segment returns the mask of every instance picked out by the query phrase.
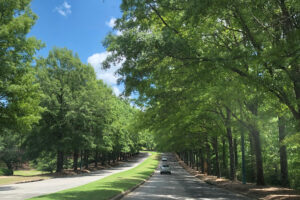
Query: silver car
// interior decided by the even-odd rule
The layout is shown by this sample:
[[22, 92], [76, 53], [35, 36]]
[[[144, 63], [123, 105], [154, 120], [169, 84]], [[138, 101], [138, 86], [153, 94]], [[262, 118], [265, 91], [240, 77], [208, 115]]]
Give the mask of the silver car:
[[162, 157], [162, 161], [167, 161], [167, 158], [166, 157]]
[[171, 174], [171, 170], [169, 165], [165, 164], [164, 164], [160, 166], [160, 174]]

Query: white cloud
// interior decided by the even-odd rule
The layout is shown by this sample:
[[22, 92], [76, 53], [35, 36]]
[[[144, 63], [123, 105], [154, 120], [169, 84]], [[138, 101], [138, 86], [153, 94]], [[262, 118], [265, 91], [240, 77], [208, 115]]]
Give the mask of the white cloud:
[[121, 92], [117, 86], [114, 86], [113, 88], [113, 92], [117, 95], [115, 96], [119, 96], [121, 93]]
[[94, 67], [97, 77], [97, 79], [101, 79], [107, 84], [111, 86], [115, 94], [118, 96], [121, 92], [117, 85], [117, 80], [119, 77], [116, 73], [116, 71], [120, 68], [122, 63], [115, 65], [108, 69], [102, 69], [102, 62], [110, 55], [107, 51], [100, 53], [96, 53], [89, 57], [88, 58], [87, 62]]
[[116, 33], [117, 36], [119, 36], [123, 34], [122, 31], [117, 30]]
[[[114, 28], [116, 24], [116, 18], [112, 17], [109, 21], [105, 23], [105, 24], [111, 28]], [[122, 31], [116, 30], [114, 31], [117, 36], [118, 36], [122, 35]]]
[[55, 8], [55, 12], [56, 11], [63, 16], [68, 16], [66, 15], [71, 14], [72, 10], [71, 12], [71, 5], [66, 1], [64, 1], [63, 4], [62, 4], [59, 6]]
[[114, 28], [116, 22], [116, 18], [112, 17], [109, 22], [105, 22], [107, 23], [105, 24], [111, 28]]
[[117, 84], [117, 80], [119, 76], [114, 73], [121, 67], [121, 64], [115, 65], [113, 66], [109, 69], [102, 69], [102, 63], [106, 58], [110, 54], [107, 52], [104, 52], [100, 53], [96, 53], [89, 57], [88, 58], [88, 63], [92, 65], [94, 68], [97, 74], [97, 78], [100, 79], [105, 80], [103, 81], [110, 85], [115, 84]]

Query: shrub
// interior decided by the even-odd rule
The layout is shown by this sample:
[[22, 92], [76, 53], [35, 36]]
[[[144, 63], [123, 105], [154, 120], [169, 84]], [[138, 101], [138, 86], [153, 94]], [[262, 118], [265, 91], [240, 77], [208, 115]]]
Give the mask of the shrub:
[[13, 175], [13, 170], [5, 168], [0, 168], [0, 176], [8, 176]]
[[38, 170], [43, 171], [49, 172], [52, 173], [56, 168], [56, 163], [55, 154], [53, 153], [41, 153], [41, 154], [31, 165]]

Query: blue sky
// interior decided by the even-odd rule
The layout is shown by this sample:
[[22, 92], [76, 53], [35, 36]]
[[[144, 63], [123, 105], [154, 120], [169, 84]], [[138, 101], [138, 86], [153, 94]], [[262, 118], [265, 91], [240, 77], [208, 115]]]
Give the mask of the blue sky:
[[98, 78], [103, 79], [109, 86], [110, 84], [117, 95], [123, 90], [123, 86], [117, 86], [116, 81], [117, 78], [113, 72], [121, 66], [115, 66], [107, 71], [101, 70], [100, 63], [106, 58], [107, 53], [101, 43], [107, 34], [111, 31], [114, 24], [114, 20], [122, 15], [120, 8], [121, 0], [32, 0], [31, 7], [34, 13], [38, 15], [38, 19], [29, 34], [29, 36], [34, 36], [46, 44], [46, 47], [39, 51], [37, 55], [45, 57], [47, 56], [52, 47], [65, 47], [79, 54], [80, 59], [84, 63], [90, 63], [95, 69]]

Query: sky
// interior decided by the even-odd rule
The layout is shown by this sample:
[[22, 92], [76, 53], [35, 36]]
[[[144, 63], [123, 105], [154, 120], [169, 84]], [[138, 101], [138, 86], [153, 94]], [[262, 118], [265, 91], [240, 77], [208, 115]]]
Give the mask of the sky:
[[102, 42], [110, 31], [119, 34], [118, 32], [113, 30], [114, 23], [115, 19], [122, 16], [120, 8], [121, 0], [32, 0], [31, 5], [31, 10], [39, 17], [28, 36], [33, 36], [45, 43], [46, 47], [39, 51], [36, 55], [40, 56], [47, 57], [49, 51], [54, 47], [65, 47], [78, 54], [82, 62], [86, 64], [89, 63], [93, 66], [97, 74], [97, 78], [102, 80], [106, 83], [111, 86], [115, 94], [118, 95], [123, 91], [124, 87], [123, 85], [117, 85], [117, 77], [114, 73], [121, 65], [115, 66], [108, 70], [101, 70], [101, 62], [107, 57], [108, 53], [102, 45]]

